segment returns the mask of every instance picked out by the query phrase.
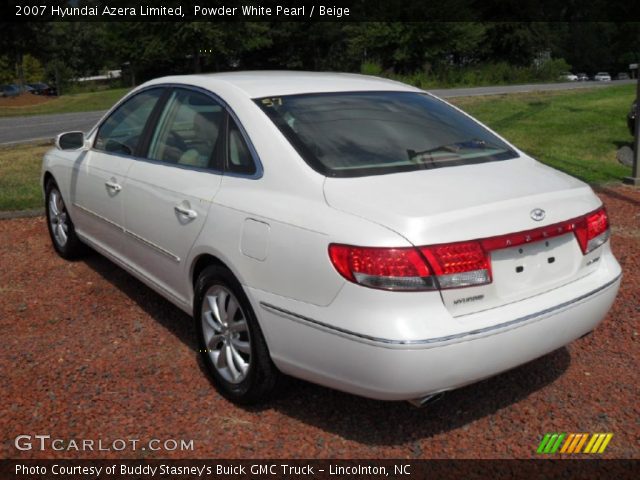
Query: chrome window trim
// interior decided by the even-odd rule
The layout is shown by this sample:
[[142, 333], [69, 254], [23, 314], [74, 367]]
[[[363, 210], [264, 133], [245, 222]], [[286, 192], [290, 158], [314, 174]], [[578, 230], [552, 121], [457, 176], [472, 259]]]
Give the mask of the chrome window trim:
[[91, 151], [96, 153], [100, 153], [120, 157], [129, 160], [137, 161], [163, 166], [196, 171], [204, 173], [219, 175], [224, 175], [223, 171], [218, 169], [206, 168], [201, 167], [177, 164], [173, 164], [156, 160], [143, 157], [133, 156], [128, 155], [119, 153], [110, 152], [106, 152], [102, 150], [94, 150], [92, 147]]
[[260, 306], [264, 309], [280, 316], [324, 331], [342, 336], [358, 342], [370, 344], [385, 348], [414, 347], [434, 348], [449, 344], [481, 338], [507, 330], [521, 326], [526, 323], [539, 320], [591, 297], [610, 287], [620, 280], [623, 274], [619, 275], [597, 288], [575, 298], [542, 310], [508, 321], [486, 327], [445, 336], [414, 340], [398, 340], [372, 336], [355, 332], [325, 323], [276, 306], [266, 302], [261, 301]]
[[233, 172], [225, 172], [224, 170], [184, 165], [173, 164], [128, 154], [107, 152], [95, 148], [95, 143], [97, 139], [97, 135], [92, 139], [90, 151], [104, 153], [110, 155], [115, 155], [138, 161], [143, 161], [155, 164], [171, 167], [211, 173], [232, 177], [252, 179], [256, 180], [262, 178], [264, 171], [262, 161], [248, 135], [243, 125], [234, 111], [226, 101], [213, 92], [204, 88], [190, 84], [174, 83], [162, 83], [147, 86], [130, 92], [112, 107], [88, 133], [87, 137], [93, 136], [118, 107], [131, 98], [136, 95], [151, 89], [160, 88], [164, 89], [179, 88], [199, 92], [211, 98], [220, 104], [236, 123], [244, 140], [248, 147], [256, 168], [256, 172], [250, 175]]

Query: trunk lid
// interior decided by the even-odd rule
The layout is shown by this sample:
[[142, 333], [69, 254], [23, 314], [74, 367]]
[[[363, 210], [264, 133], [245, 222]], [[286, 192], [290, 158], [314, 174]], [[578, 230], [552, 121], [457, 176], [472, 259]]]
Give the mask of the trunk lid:
[[[455, 167], [357, 178], [327, 178], [324, 187], [326, 201], [332, 207], [370, 220], [395, 231], [416, 246], [430, 245], [491, 237], [543, 227], [578, 217], [599, 207], [601, 203], [587, 184], [524, 156], [516, 159]], [[492, 283], [480, 286], [441, 290], [443, 301], [454, 317], [492, 308], [536, 295], [578, 279], [595, 267], [593, 257], [599, 256], [599, 249], [584, 256], [572, 232], [564, 235], [511, 248], [496, 250], [491, 253]], [[545, 210], [544, 219], [533, 220], [532, 212], [537, 209]]]

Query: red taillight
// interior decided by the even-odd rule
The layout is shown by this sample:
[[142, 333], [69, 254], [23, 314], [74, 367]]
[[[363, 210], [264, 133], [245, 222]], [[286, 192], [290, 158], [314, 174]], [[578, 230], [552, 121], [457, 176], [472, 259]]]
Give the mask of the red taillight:
[[422, 253], [435, 273], [440, 288], [451, 288], [485, 284], [491, 282], [490, 260], [488, 254], [478, 241], [470, 241], [424, 247], [419, 248]]
[[603, 207], [582, 217], [535, 229], [471, 241], [459, 242], [414, 248], [385, 248], [363, 247], [333, 244], [329, 248], [329, 255], [334, 266], [343, 277], [352, 282], [375, 288], [394, 290], [424, 290], [466, 287], [492, 283], [490, 251], [504, 249], [559, 236], [573, 232], [583, 253], [586, 254], [605, 243], [609, 237], [609, 224], [606, 211]]
[[465, 272], [472, 270], [489, 269], [489, 263], [485, 253], [478, 241], [464, 242], [423, 247], [420, 249], [427, 259], [437, 275], [450, 274]]
[[328, 248], [331, 261], [340, 274], [348, 280], [371, 287], [393, 290], [422, 290], [435, 288], [427, 264], [415, 248], [376, 248], [333, 244]]
[[577, 227], [575, 231], [576, 237], [583, 253], [585, 254], [590, 252], [601, 245], [606, 242], [609, 237], [609, 226], [608, 217], [605, 209], [601, 208], [580, 219], [577, 223]]
[[608, 221], [608, 217], [604, 208], [586, 216], [588, 235], [588, 239], [592, 239], [607, 231], [609, 226]]

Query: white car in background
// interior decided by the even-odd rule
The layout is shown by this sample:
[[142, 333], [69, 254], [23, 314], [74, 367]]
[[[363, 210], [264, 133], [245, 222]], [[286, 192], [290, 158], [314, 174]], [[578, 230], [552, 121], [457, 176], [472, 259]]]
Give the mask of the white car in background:
[[611, 81], [611, 76], [606, 72], [599, 72], [594, 76], [594, 80], [597, 81], [607, 81], [605, 82]]
[[578, 81], [578, 76], [570, 72], [563, 72], [560, 76], [560, 80], [565, 81]]
[[437, 393], [472, 383], [540, 357], [590, 332], [602, 321], [615, 298], [622, 272], [610, 249], [608, 216], [596, 194], [583, 182], [541, 164], [458, 109], [420, 89], [397, 82], [361, 75], [294, 72], [242, 72], [168, 77], [147, 82], [127, 95], [87, 135], [77, 131], [61, 135], [43, 160], [42, 177], [48, 224], [55, 250], [64, 258], [77, 257], [88, 244], [195, 318], [199, 351], [218, 388], [227, 398], [240, 403], [258, 403], [275, 390], [280, 372], [348, 392], [381, 400], [408, 400], [420, 405]]

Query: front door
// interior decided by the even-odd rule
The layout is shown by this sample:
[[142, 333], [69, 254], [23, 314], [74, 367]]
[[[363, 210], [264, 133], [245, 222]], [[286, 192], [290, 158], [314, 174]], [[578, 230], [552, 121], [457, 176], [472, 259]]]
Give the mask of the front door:
[[73, 168], [71, 187], [71, 197], [74, 213], [78, 217], [76, 225], [80, 234], [98, 246], [112, 253], [118, 252], [122, 246], [124, 223], [122, 196], [127, 186], [127, 174], [134, 160], [144, 130], [154, 108], [158, 103], [164, 89], [156, 88], [136, 94], [121, 105], [100, 125], [92, 148], [79, 158]]

